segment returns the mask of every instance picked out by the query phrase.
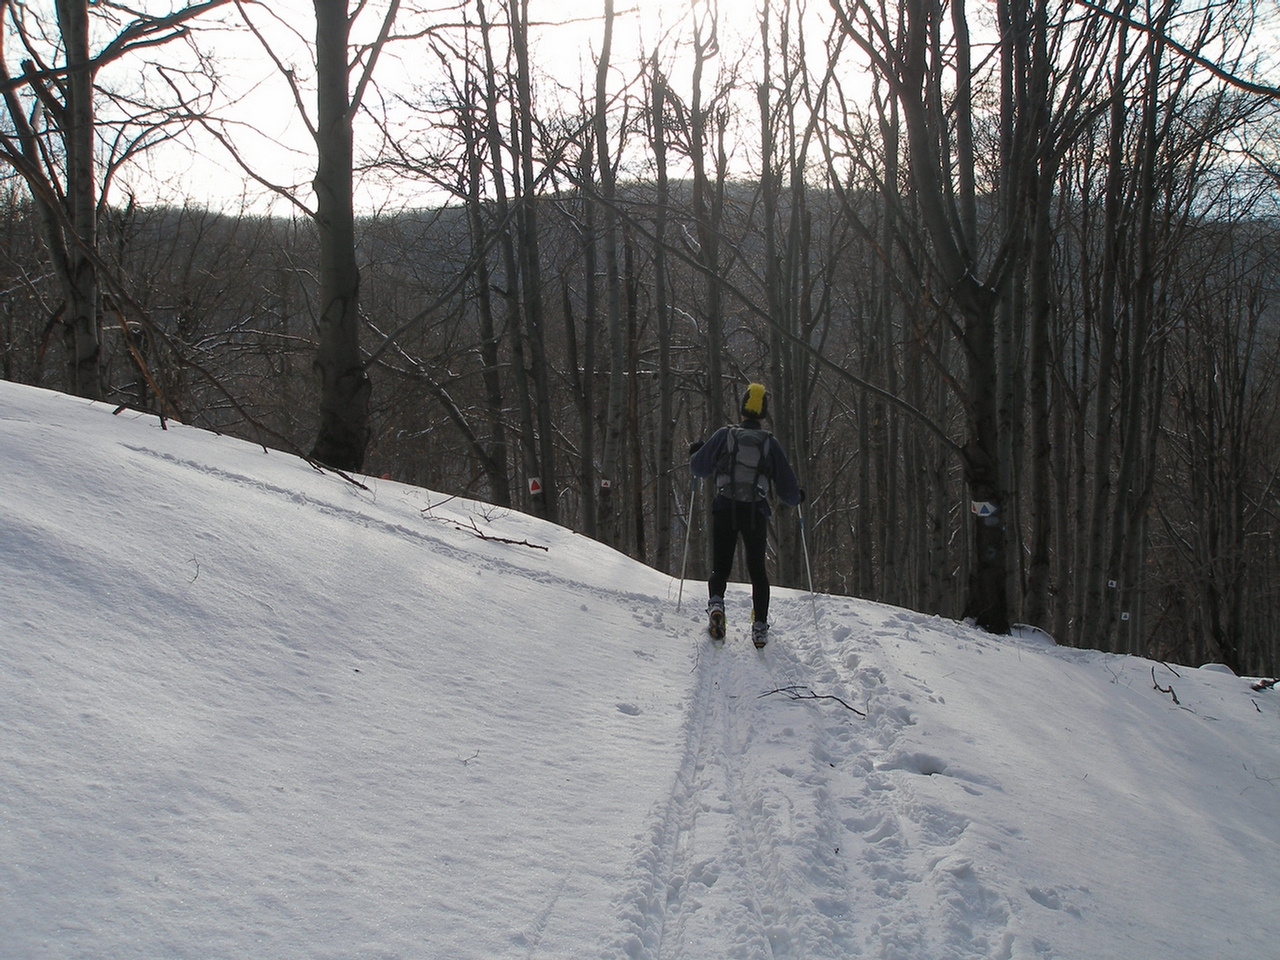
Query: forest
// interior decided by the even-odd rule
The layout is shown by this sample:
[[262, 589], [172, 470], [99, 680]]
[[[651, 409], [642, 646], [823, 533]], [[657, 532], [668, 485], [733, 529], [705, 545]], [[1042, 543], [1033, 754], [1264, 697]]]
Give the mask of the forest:
[[[748, 12], [709, 0], [664, 3], [660, 21], [611, 1], [469, 0], [300, 3], [289, 21], [280, 6], [236, 1], [1, 3], [0, 376], [180, 420], [298, 454], [352, 479], [384, 477], [537, 515], [601, 541], [685, 581], [684, 596], [701, 596], [709, 491], [687, 469], [688, 446], [735, 418], [747, 382], [768, 385], [771, 421], [808, 495], [800, 510], [775, 509], [770, 558], [774, 584], [884, 601], [1006, 633], [1014, 623], [1041, 627], [1060, 643], [1273, 676], [1280, 665], [1280, 328], [1276, 294], [1280, 152], [1273, 28], [1264, 9], [1246, 2], [1016, 0], [754, 0]], [[218, 50], [234, 36], [273, 77], [279, 110], [302, 118], [311, 171], [297, 184], [253, 160], [243, 143], [258, 120], [224, 90], [231, 69]], [[135, 189], [149, 157], [198, 143], [274, 204], [213, 206]], [[571, 30], [587, 38], [569, 75], [551, 42]], [[372, 182], [391, 200], [361, 203]]]

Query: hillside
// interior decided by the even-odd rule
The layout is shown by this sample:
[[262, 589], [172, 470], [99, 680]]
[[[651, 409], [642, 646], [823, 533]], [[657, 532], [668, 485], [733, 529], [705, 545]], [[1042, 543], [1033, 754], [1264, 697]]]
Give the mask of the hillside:
[[0, 382], [0, 949], [5, 960], [45, 958], [720, 958], [1235, 958], [1274, 956], [1271, 913], [1280, 884], [1280, 698], [1228, 673], [1060, 648], [1041, 638], [993, 638], [952, 622], [857, 600], [776, 591], [773, 642], [761, 655], [746, 641], [747, 589], [731, 586], [729, 644], [716, 651], [702, 633], [703, 584], [677, 582], [569, 531], [509, 512], [375, 479], [362, 488], [278, 452], [57, 394]]

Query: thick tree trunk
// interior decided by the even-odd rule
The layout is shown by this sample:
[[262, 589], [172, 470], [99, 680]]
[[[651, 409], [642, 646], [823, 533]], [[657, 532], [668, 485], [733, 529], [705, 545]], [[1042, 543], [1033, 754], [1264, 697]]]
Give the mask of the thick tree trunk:
[[1024, 620], [1034, 625], [1049, 629], [1049, 589], [1051, 577], [1051, 546], [1056, 516], [1052, 484], [1052, 452], [1050, 443], [1049, 372], [1051, 360], [1049, 348], [1049, 329], [1052, 319], [1050, 209], [1054, 177], [1047, 158], [1042, 165], [1032, 233], [1029, 292], [1030, 308], [1030, 344], [1027, 387], [1029, 406], [1028, 494], [1030, 519], [1030, 553], [1025, 594]]
[[1008, 633], [1010, 628], [1006, 579], [1008, 567], [1006, 525], [1006, 509], [998, 451], [998, 404], [994, 297], [984, 290], [971, 289], [960, 298], [964, 324], [964, 345], [967, 365], [969, 437], [965, 447], [964, 474], [972, 505], [973, 556], [964, 616], [991, 633]]
[[319, 344], [315, 366], [320, 382], [320, 425], [311, 456], [323, 464], [342, 470], [360, 470], [369, 439], [368, 410], [371, 386], [360, 352], [359, 273], [356, 261], [352, 182], [352, 124], [348, 85], [348, 43], [349, 23], [346, 0], [313, 0], [316, 15], [318, 107], [316, 136], [318, 159], [315, 181], [320, 291]]
[[65, 81], [66, 99], [61, 132], [66, 153], [66, 211], [72, 236], [62, 235], [56, 241], [62, 248], [56, 258], [65, 301], [61, 319], [68, 392], [95, 400], [103, 397], [101, 361], [101, 328], [98, 309], [98, 278], [92, 255], [96, 250], [97, 191], [94, 158], [95, 130], [93, 74], [89, 67], [89, 6], [87, 0], [59, 0], [56, 11], [66, 51], [68, 74]]
[[635, 264], [635, 250], [629, 230], [624, 230], [622, 239], [624, 283], [626, 298], [627, 394], [626, 430], [630, 464], [627, 488], [631, 513], [630, 524], [634, 534], [631, 555], [642, 562], [648, 563], [647, 551], [646, 518], [644, 507], [643, 456], [640, 419], [641, 387], [639, 372], [639, 287]]
[[[965, 398], [968, 429], [964, 460], [964, 474], [972, 505], [973, 555], [964, 615], [991, 633], [1007, 633], [1010, 627], [1006, 579], [1008, 568], [1006, 524], [999, 442], [999, 408], [996, 324], [997, 294], [978, 279], [980, 272], [973, 249], [973, 236], [963, 228], [970, 215], [965, 192], [972, 180], [970, 172], [960, 176], [961, 198], [958, 208], [950, 200], [938, 146], [942, 132], [931, 121], [929, 89], [936, 80], [928, 71], [931, 26], [941, 11], [928, 0], [910, 0], [899, 90], [909, 145], [910, 173], [920, 197], [920, 211], [935, 250], [936, 264], [949, 309], [957, 314], [966, 364]], [[973, 154], [964, 149], [954, 160], [962, 169], [972, 170]], [[955, 121], [965, 130], [972, 118], [964, 114]], [[967, 135], [958, 138], [966, 149], [973, 140]]]

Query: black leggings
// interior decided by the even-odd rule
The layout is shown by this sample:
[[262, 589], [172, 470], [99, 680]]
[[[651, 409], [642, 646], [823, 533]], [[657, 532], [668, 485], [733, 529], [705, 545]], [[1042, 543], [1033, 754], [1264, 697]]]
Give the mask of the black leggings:
[[732, 567], [739, 535], [744, 545], [746, 565], [752, 586], [753, 618], [756, 622], [767, 622], [770, 593], [766, 562], [768, 531], [768, 518], [759, 514], [754, 505], [736, 505], [728, 510], [716, 511], [712, 513], [712, 570], [709, 577], [709, 597], [723, 597]]

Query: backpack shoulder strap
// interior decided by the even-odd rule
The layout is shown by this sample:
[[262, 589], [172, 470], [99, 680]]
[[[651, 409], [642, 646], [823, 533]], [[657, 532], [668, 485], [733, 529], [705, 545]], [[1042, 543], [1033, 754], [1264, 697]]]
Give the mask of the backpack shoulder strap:
[[738, 451], [740, 426], [731, 425], [726, 428], [726, 437], [723, 448], [718, 458], [716, 469], [717, 487], [721, 486], [730, 481]]
[[[772, 435], [762, 428], [758, 428], [756, 442], [759, 448], [753, 480], [753, 485], [760, 493], [760, 498], [767, 498], [772, 469], [766, 474], [765, 467], [768, 460], [771, 468], [771, 461], [769, 457], [769, 447]], [[761, 477], [765, 477], [765, 483], [762, 490], [761, 486]]]

